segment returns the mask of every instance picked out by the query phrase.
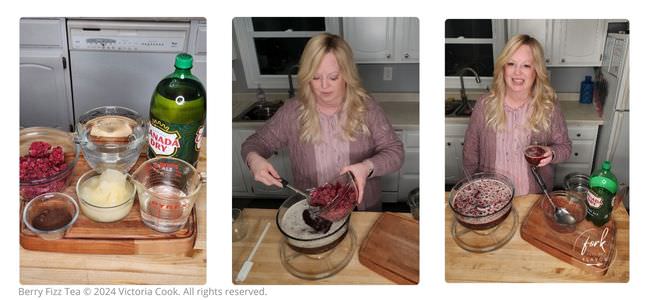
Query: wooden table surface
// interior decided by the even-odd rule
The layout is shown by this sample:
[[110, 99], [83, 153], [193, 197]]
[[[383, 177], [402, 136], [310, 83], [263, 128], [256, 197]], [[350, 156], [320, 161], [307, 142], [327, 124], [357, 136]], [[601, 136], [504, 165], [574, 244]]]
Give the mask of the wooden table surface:
[[465, 250], [458, 246], [451, 235], [451, 226], [454, 219], [453, 213], [447, 204], [445, 208], [445, 276], [447, 282], [627, 282], [629, 278], [629, 215], [623, 206], [619, 204], [614, 208], [613, 217], [617, 225], [616, 240], [617, 253], [607, 273], [603, 276], [593, 274], [582, 270], [560, 260], [533, 246], [520, 237], [520, 226], [529, 211], [540, 195], [526, 195], [517, 197], [512, 201], [519, 217], [519, 225], [512, 239], [503, 247], [492, 252], [484, 253], [473, 253]]
[[328, 278], [312, 281], [295, 277], [284, 268], [280, 260], [280, 246], [283, 241], [283, 237], [276, 225], [276, 209], [247, 209], [243, 210], [244, 219], [248, 226], [248, 231], [246, 236], [243, 240], [232, 243], [232, 275], [233, 283], [242, 265], [249, 255], [267, 222], [271, 223], [266, 236], [257, 251], [253, 259], [254, 265], [243, 284], [394, 284], [394, 283], [364, 266], [359, 262], [358, 253], [359, 248], [369, 231], [381, 213], [371, 212], [353, 212], [350, 226], [355, 232], [357, 239], [357, 244], [354, 251], [354, 255], [347, 266], [338, 273]]
[[[204, 183], [195, 204], [198, 222], [198, 232], [192, 256], [170, 255], [109, 255], [87, 254], [74, 254], [50, 252], [32, 251], [20, 247], [20, 283], [25, 284], [206, 284], [206, 222], [206, 186]], [[206, 147], [204, 138], [197, 168], [203, 175], [206, 168]]]

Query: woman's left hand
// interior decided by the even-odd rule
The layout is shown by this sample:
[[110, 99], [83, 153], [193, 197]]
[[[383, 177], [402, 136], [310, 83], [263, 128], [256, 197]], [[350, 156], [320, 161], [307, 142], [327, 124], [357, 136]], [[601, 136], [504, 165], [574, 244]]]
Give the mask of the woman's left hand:
[[344, 174], [346, 172], [350, 171], [354, 176], [356, 182], [358, 193], [358, 197], [357, 201], [359, 205], [363, 199], [363, 195], [367, 178], [372, 170], [372, 166], [370, 162], [365, 161], [363, 162], [347, 166], [342, 168], [340, 174]]
[[538, 165], [538, 167], [542, 167], [549, 164], [552, 160], [553, 159], [553, 155], [552, 148], [548, 146], [539, 146], [545, 150], [544, 157], [540, 162]]

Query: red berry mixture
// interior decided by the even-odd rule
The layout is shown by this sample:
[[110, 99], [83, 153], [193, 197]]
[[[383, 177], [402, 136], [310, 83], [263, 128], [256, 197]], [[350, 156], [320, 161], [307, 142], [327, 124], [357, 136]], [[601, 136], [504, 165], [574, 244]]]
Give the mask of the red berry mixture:
[[329, 183], [315, 189], [310, 195], [311, 198], [310, 205], [321, 207], [320, 217], [330, 221], [336, 221], [345, 217], [356, 205], [357, 197], [356, 191], [353, 186], [342, 184], [338, 182], [334, 184]]
[[[62, 147], [58, 146], [52, 147], [49, 143], [37, 141], [30, 144], [28, 154], [20, 157], [20, 172], [19, 177], [21, 182], [48, 178], [58, 174], [66, 169], [65, 159]], [[55, 191], [59, 191], [65, 188], [66, 179], [65, 177], [58, 180], [43, 185], [25, 186], [21, 186], [21, 193], [23, 197], [30, 199], [38, 195], [48, 192]]]

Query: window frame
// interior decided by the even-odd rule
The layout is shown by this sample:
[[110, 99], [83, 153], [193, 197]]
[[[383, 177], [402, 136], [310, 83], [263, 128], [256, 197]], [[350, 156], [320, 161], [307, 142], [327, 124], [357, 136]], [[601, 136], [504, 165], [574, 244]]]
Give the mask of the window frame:
[[[506, 20], [502, 19], [492, 19], [492, 38], [466, 38], [462, 37], [454, 38], [445, 38], [445, 44], [492, 44], [493, 48], [493, 59], [496, 63], [496, 59], [505, 45], [506, 41]], [[465, 76], [465, 89], [488, 89], [492, 83], [493, 77], [481, 77], [481, 83], [477, 83], [473, 80], [466, 80], [469, 78], [474, 78], [469, 72]], [[445, 76], [445, 89], [460, 89], [461, 85], [459, 76]]]
[[[262, 75], [259, 67], [254, 40], [261, 37], [270, 38], [310, 37], [323, 32], [327, 32], [335, 34], [340, 34], [340, 18], [325, 17], [325, 31], [254, 31], [251, 17], [239, 17], [232, 19], [239, 48], [239, 56], [242, 62], [247, 88], [252, 89], [257, 88], [258, 84], [265, 89], [285, 89], [289, 88], [287, 75]], [[294, 77], [294, 86], [297, 86], [296, 82]]]

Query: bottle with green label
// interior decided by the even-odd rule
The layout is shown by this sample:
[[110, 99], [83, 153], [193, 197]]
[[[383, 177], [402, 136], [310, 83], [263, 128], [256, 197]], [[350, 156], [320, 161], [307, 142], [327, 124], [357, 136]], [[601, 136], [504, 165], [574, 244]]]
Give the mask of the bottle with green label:
[[193, 62], [192, 56], [183, 52], [175, 57], [175, 71], [161, 80], [156, 87], [151, 99], [150, 110], [149, 143], [148, 158], [159, 156], [170, 156], [182, 159], [195, 166], [197, 162], [203, 134], [206, 114], [206, 92], [200, 80], [191, 73]]
[[618, 184], [617, 179], [611, 171], [611, 163], [605, 160], [602, 164], [601, 169], [596, 171], [590, 178], [589, 185], [589, 189], [587, 195], [587, 212], [586, 219], [590, 221], [597, 226], [601, 226], [608, 222], [614, 205], [615, 196], [618, 189]]

